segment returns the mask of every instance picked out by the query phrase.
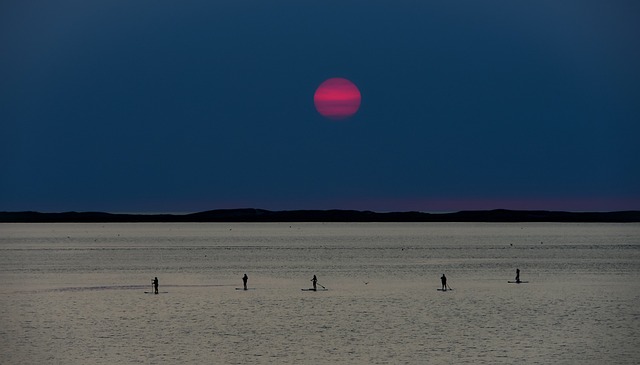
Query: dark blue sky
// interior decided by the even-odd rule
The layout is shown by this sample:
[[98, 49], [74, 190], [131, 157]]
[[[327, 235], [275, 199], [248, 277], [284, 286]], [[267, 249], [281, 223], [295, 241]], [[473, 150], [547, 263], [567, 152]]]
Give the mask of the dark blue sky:
[[[640, 209], [640, 2], [635, 0], [443, 1], [324, 0], [320, 1], [204, 0], [200, 1], [146, 0], [38, 1], [4, 0], [0, 10], [0, 210], [151, 212], [186, 212], [222, 208], [403, 210], [438, 211], [499, 208], [578, 210]], [[314, 109], [313, 92], [321, 82], [330, 77], [348, 77], [362, 92], [361, 110], [351, 119], [335, 121], [322, 118]]]

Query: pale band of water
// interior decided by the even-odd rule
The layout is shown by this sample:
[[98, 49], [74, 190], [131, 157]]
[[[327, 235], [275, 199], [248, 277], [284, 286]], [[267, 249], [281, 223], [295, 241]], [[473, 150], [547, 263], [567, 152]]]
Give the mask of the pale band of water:
[[[262, 363], [285, 364], [515, 364], [638, 364], [640, 353], [640, 224], [528, 224], [386, 223], [338, 224], [304, 223], [242, 224], [0, 224], [0, 364], [241, 364]], [[327, 291], [301, 291], [310, 287], [313, 274]], [[445, 273], [453, 290], [439, 292], [441, 274]], [[510, 284], [518, 267], [526, 284]], [[151, 295], [153, 278], [158, 276], [160, 295]], [[249, 277], [249, 291], [240, 290], [245, 272]]]

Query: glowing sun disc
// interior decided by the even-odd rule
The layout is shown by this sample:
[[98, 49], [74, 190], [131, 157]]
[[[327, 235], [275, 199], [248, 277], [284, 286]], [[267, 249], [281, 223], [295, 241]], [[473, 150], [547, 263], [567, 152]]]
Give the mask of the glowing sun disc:
[[327, 118], [336, 120], [348, 118], [355, 114], [359, 109], [361, 102], [361, 95], [359, 90], [354, 83], [349, 80], [342, 78], [330, 78], [320, 84], [316, 90], [314, 96], [314, 103], [318, 113]]

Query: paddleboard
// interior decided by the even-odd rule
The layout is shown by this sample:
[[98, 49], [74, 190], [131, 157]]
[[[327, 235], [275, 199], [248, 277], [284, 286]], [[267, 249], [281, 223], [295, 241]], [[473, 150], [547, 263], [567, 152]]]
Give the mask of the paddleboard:
[[248, 290], [254, 290], [257, 288], [246, 288], [248, 289], [240, 288], [235, 288], [235, 290], [243, 290], [241, 291]]
[[437, 289], [437, 291], [451, 291], [454, 289]]
[[327, 291], [328, 289], [317, 288], [319, 289], [315, 290], [317, 289], [308, 288], [310, 289], [300, 289], [303, 291]]
[[[148, 294], [155, 294], [154, 292], [146, 291], [143, 293]], [[160, 292], [157, 294], [164, 294], [169, 292], [166, 291], [162, 291], [164, 292]]]
[[508, 281], [508, 283], [514, 283], [518, 284], [525, 283], [530, 283], [527, 281]]

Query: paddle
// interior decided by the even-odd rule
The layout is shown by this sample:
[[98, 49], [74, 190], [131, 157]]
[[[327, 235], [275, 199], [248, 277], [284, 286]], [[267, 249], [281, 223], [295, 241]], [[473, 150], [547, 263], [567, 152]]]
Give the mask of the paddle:
[[316, 282], [316, 284], [320, 286], [324, 289], [325, 289], [327, 288], [322, 285]]

